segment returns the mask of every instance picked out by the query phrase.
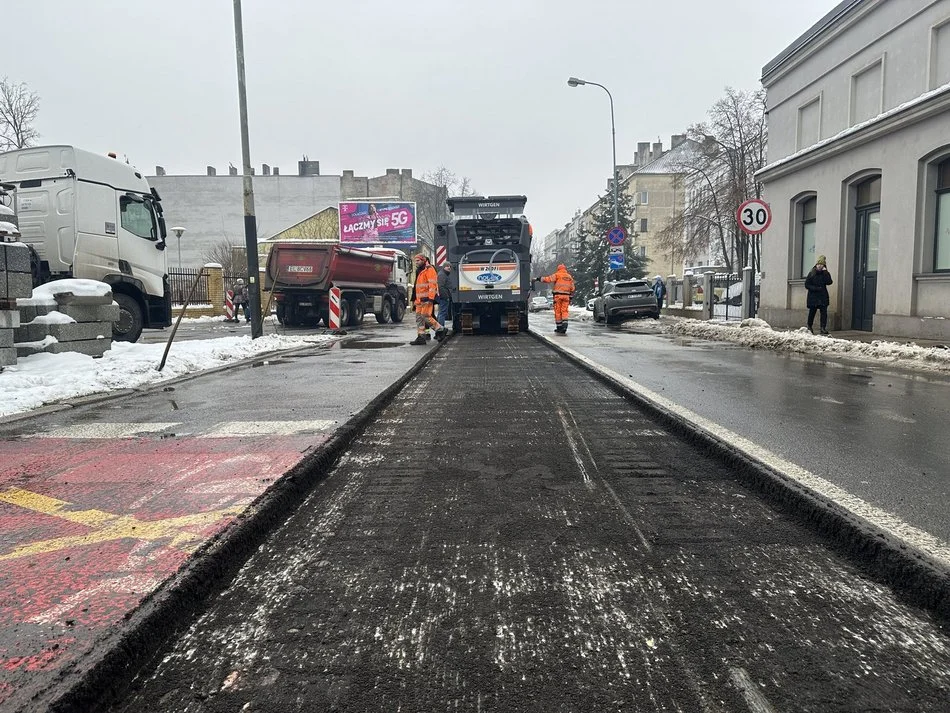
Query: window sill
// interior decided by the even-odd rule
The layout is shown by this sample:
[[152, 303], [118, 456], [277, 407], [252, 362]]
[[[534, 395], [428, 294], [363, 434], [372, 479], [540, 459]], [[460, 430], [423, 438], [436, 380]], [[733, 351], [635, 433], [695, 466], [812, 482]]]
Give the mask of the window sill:
[[914, 275], [915, 282], [950, 282], [950, 271], [946, 272], [924, 273]]

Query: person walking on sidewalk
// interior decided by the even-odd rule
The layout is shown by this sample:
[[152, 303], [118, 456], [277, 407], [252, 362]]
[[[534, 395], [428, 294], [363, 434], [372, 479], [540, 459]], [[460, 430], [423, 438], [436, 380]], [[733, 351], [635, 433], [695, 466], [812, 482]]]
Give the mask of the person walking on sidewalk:
[[239, 311], [243, 311], [244, 317], [246, 323], [250, 321], [248, 290], [243, 279], [240, 278], [235, 281], [233, 291], [233, 303], [235, 310], [234, 321], [239, 322]]
[[830, 301], [827, 286], [833, 284], [833, 280], [827, 268], [825, 255], [819, 255], [815, 265], [805, 278], [805, 287], [808, 292], [806, 304], [808, 310], [807, 325], [810, 332], [814, 333], [813, 325], [816, 311], [820, 313], [820, 333], [828, 336], [827, 323], [827, 311]]
[[438, 307], [437, 320], [442, 327], [444, 327], [448, 317], [450, 303], [451, 299], [450, 292], [450, 283], [452, 267], [450, 262], [446, 260], [438, 271], [437, 286], [438, 284]]
[[554, 309], [556, 326], [555, 331], [566, 335], [568, 324], [570, 299], [575, 290], [574, 280], [564, 264], [559, 264], [553, 274], [534, 279], [546, 283], [553, 283]]
[[433, 310], [438, 293], [438, 288], [436, 270], [422, 253], [416, 255], [414, 259], [417, 271], [414, 289], [414, 305], [416, 318], [417, 336], [410, 344], [415, 345], [425, 345], [428, 340], [428, 331], [430, 327], [435, 330], [435, 338], [440, 341], [445, 337], [447, 330], [438, 323], [433, 316]]
[[657, 300], [658, 313], [662, 309], [667, 290], [665, 283], [660, 275], [656, 275], [654, 279], [653, 290]]

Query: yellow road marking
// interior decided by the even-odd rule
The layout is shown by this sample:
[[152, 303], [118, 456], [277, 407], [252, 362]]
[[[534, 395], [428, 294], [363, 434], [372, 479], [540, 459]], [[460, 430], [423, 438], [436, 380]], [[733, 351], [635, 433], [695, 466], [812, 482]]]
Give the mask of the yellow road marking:
[[0, 555], [0, 561], [47, 553], [68, 548], [127, 538], [150, 541], [170, 539], [169, 545], [191, 553], [201, 542], [203, 538], [188, 528], [205, 527], [242, 511], [245, 506], [238, 506], [152, 521], [143, 521], [132, 516], [118, 515], [95, 509], [78, 509], [74, 504], [18, 488], [11, 488], [0, 493], [0, 501], [36, 512], [46, 514], [89, 527], [94, 531], [82, 535], [68, 536], [39, 541], [18, 547], [7, 553]]

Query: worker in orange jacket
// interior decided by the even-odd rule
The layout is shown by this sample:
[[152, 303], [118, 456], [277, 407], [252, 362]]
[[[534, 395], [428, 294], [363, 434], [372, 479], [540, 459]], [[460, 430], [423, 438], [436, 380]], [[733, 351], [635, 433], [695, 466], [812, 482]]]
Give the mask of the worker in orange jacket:
[[571, 301], [571, 297], [574, 293], [574, 279], [568, 271], [566, 266], [562, 263], [556, 269], [553, 274], [534, 278], [541, 282], [554, 283], [554, 326], [554, 331], [563, 334], [567, 334], [567, 316]]
[[425, 345], [429, 337], [428, 331], [430, 327], [435, 330], [435, 337], [439, 341], [445, 338], [447, 331], [433, 316], [433, 309], [438, 295], [437, 276], [436, 270], [429, 262], [426, 256], [420, 253], [414, 257], [417, 272], [414, 290], [414, 302], [417, 330], [417, 337], [409, 344], [414, 345]]
[[564, 264], [559, 264], [553, 274], [534, 279], [544, 283], [553, 283], [553, 290], [554, 310], [556, 325], [555, 332], [566, 334], [568, 326], [569, 306], [571, 298], [575, 290], [574, 280]]

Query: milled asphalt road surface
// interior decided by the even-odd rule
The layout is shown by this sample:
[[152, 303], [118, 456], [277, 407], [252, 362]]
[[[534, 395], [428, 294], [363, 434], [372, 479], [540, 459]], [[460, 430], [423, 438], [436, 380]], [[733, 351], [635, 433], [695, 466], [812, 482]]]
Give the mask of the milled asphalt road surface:
[[137, 682], [131, 695], [113, 710], [126, 712], [413, 711], [935, 711], [946, 710], [950, 691], [950, 635], [924, 612], [904, 604], [787, 513], [773, 509], [735, 480], [732, 471], [681, 440], [610, 390], [527, 335], [452, 339], [366, 430], [292, 518], [251, 557], [234, 582]]

